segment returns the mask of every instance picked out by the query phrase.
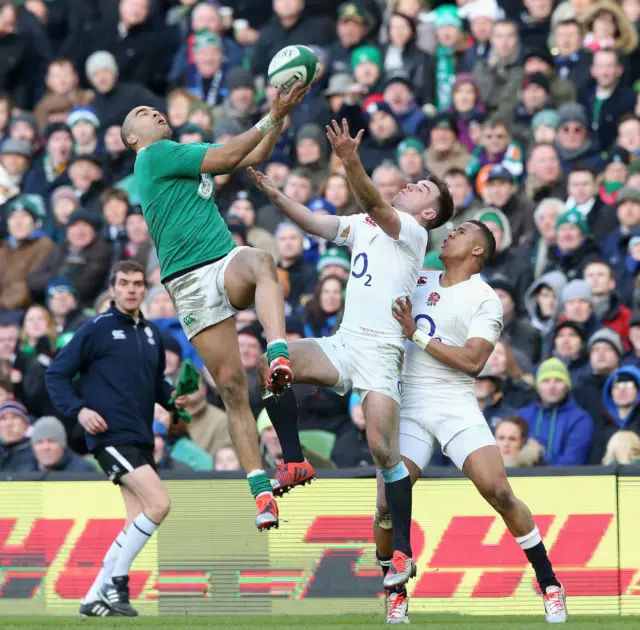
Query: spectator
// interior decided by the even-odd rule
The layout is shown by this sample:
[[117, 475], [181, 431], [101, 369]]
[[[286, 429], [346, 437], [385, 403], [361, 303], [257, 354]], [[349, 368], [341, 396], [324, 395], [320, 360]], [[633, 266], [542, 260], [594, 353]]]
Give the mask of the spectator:
[[[286, 195], [295, 201], [304, 205], [308, 203], [313, 195], [312, 182], [309, 173], [304, 169], [294, 169], [289, 174], [285, 181], [283, 191]], [[274, 204], [269, 204], [262, 207], [258, 210], [257, 225], [271, 233], [275, 233], [280, 223], [286, 219], [281, 210]]]
[[[355, 201], [350, 187], [348, 181], [344, 175], [340, 173], [331, 173], [327, 178], [320, 188], [320, 196], [324, 198], [336, 208], [336, 214], [339, 216], [349, 216], [353, 214], [359, 214], [361, 210]], [[398, 148], [399, 150], [403, 143], [401, 143]]]
[[248, 245], [261, 249], [271, 254], [277, 263], [279, 258], [276, 242], [272, 234], [262, 228], [256, 226], [256, 212], [252, 202], [246, 191], [239, 191], [235, 200], [229, 208], [228, 214], [228, 218], [236, 217], [241, 220], [246, 228], [246, 239]]
[[540, 462], [543, 450], [539, 443], [534, 439], [528, 440], [529, 428], [527, 424], [523, 419], [516, 415], [501, 418], [495, 428], [495, 432], [496, 442], [503, 457], [505, 467], [519, 467], [535, 465]]
[[233, 472], [242, 470], [238, 457], [233, 446], [229, 442], [229, 444], [222, 446], [217, 452], [214, 459], [214, 468], [216, 472]]
[[586, 334], [583, 327], [577, 322], [567, 319], [559, 322], [550, 336], [551, 344], [551, 351], [542, 353], [547, 356], [560, 359], [564, 365], [566, 365], [572, 381], [578, 381], [586, 371], [586, 367], [588, 362], [588, 355], [586, 349]]
[[112, 252], [112, 262], [114, 263], [123, 259], [127, 238], [125, 226], [126, 219], [129, 209], [129, 202], [127, 194], [122, 190], [115, 188], [106, 188], [101, 194], [100, 199], [101, 213], [104, 219], [104, 224], [101, 230], [100, 237], [106, 242], [111, 244]]
[[[615, 203], [619, 192], [624, 186], [629, 174], [630, 156], [627, 150], [621, 147], [613, 146], [608, 152], [605, 168], [600, 179], [600, 184], [598, 192], [599, 199], [604, 203], [610, 205]], [[611, 224], [613, 221], [613, 217], [610, 213]], [[614, 225], [610, 230], [616, 229]]]
[[74, 332], [89, 319], [86, 311], [78, 307], [74, 286], [66, 278], [54, 279], [47, 285], [46, 298], [47, 308], [53, 317], [55, 324], [57, 334], [61, 335], [64, 333]]
[[558, 199], [552, 198], [545, 198], [538, 204], [533, 214], [533, 219], [535, 226], [535, 230], [528, 230], [523, 237], [523, 244], [518, 254], [528, 262], [532, 270], [534, 279], [541, 277], [556, 247], [555, 238], [556, 238], [555, 227], [558, 218], [564, 211], [564, 203]]
[[574, 391], [574, 396], [578, 405], [589, 412], [591, 416], [598, 425], [602, 411], [602, 397], [605, 383], [611, 373], [619, 368], [621, 358], [624, 352], [621, 340], [618, 334], [609, 329], [603, 328], [594, 333], [589, 339], [587, 347], [589, 355], [589, 367], [577, 382]]
[[603, 398], [604, 415], [601, 423], [597, 425], [589, 461], [596, 464], [601, 462], [610, 441], [618, 431], [629, 431], [640, 436], [640, 416], [638, 412], [640, 399], [640, 370], [633, 366], [624, 366], [613, 372], [609, 377], [604, 387]]
[[613, 268], [602, 259], [593, 259], [584, 266], [584, 278], [591, 288], [594, 314], [602, 324], [618, 333], [626, 350], [631, 349], [628, 341], [629, 331], [629, 324], [632, 314], [630, 309], [622, 304], [620, 297], [616, 291], [616, 280]]
[[619, 118], [617, 126], [617, 133], [616, 144], [630, 153], [630, 160], [634, 160], [640, 157], [640, 119], [634, 114], [626, 114]]
[[592, 139], [589, 133], [588, 117], [584, 105], [577, 103], [563, 105], [558, 110], [558, 131], [555, 146], [559, 155], [563, 171], [566, 175], [577, 163], [589, 165], [599, 171], [603, 166], [600, 147], [596, 140]]
[[448, 110], [453, 114], [455, 121], [458, 134], [458, 141], [467, 151], [472, 152], [476, 149], [477, 144], [472, 137], [471, 130], [472, 120], [478, 115], [484, 114], [485, 108], [482, 102], [479, 88], [474, 75], [470, 73], [458, 73], [452, 87], [452, 105]]
[[230, 443], [226, 412], [214, 406], [207, 401], [207, 388], [204, 378], [201, 376], [198, 390], [189, 396], [186, 408], [192, 419], [187, 428], [189, 436], [200, 448], [208, 452], [215, 459], [219, 449], [224, 447]]
[[0, 58], [2, 62], [0, 66], [0, 89], [10, 95], [13, 103], [21, 109], [28, 109], [31, 104], [32, 95], [29, 80], [33, 75], [30, 71], [30, 54], [28, 41], [23, 33], [17, 32], [16, 28], [18, 17], [17, 5], [12, 0], [1, 0], [0, 5]]
[[540, 73], [548, 79], [549, 83], [549, 92], [553, 103], [557, 108], [568, 103], [572, 103], [576, 101], [576, 93], [575, 86], [568, 81], [564, 80], [554, 73], [554, 58], [550, 51], [544, 46], [533, 45], [524, 53], [523, 64], [523, 69], [525, 74]]
[[548, 335], [554, 327], [562, 307], [562, 293], [567, 281], [564, 275], [559, 271], [553, 271], [543, 275], [528, 288], [524, 301], [531, 325], [544, 336]]
[[475, 394], [480, 408], [488, 424], [493, 431], [502, 417], [514, 414], [514, 409], [507, 405], [505, 401], [503, 392], [504, 388], [504, 379], [502, 375], [497, 374], [491, 363], [487, 363], [476, 379], [475, 386]]
[[310, 296], [314, 291], [317, 278], [314, 264], [303, 260], [303, 241], [304, 235], [298, 227], [291, 223], [286, 222], [279, 225], [275, 233], [280, 260], [279, 268], [286, 271], [291, 290], [287, 300], [293, 309], [299, 304], [303, 296]]
[[618, 222], [618, 227], [604, 239], [601, 246], [603, 257], [615, 268], [619, 268], [623, 262], [627, 251], [630, 238], [640, 233], [637, 227], [640, 223], [640, 190], [625, 185], [620, 191], [616, 203], [616, 215]]
[[[19, 189], [27, 172], [31, 165], [31, 144], [24, 140], [9, 138], [0, 144], [0, 164], [7, 174], [11, 188], [7, 188], [7, 197], [13, 196]], [[13, 195], [8, 194], [10, 190], [14, 190]]]
[[[579, 95], [582, 90], [590, 81], [590, 68], [592, 56], [589, 50], [582, 47], [582, 27], [576, 19], [569, 18], [558, 23], [554, 29], [555, 43], [558, 51], [554, 58], [555, 70], [558, 76], [562, 79], [570, 81], [576, 87], [576, 91]], [[567, 6], [563, 2], [561, 6]]]
[[82, 154], [80, 155], [74, 155], [69, 162], [67, 172], [71, 185], [79, 200], [82, 207], [95, 216], [99, 216], [100, 206], [100, 196], [105, 188], [103, 164], [101, 159], [94, 154]]
[[344, 307], [344, 299], [345, 283], [337, 276], [326, 275], [323, 279], [319, 281], [313, 296], [306, 305], [304, 309], [304, 317], [305, 323], [304, 336], [310, 338], [329, 337], [337, 327], [338, 317]]
[[94, 98], [90, 104], [104, 127], [121, 123], [131, 109], [142, 104], [159, 109], [164, 109], [163, 101], [141, 84], [133, 82], [131, 83], [119, 82], [119, 71], [118, 64], [115, 58], [110, 52], [102, 50], [91, 54], [85, 62], [85, 72], [96, 93]]
[[587, 33], [583, 43], [584, 47], [594, 53], [602, 49], [614, 49], [623, 54], [629, 54], [635, 49], [638, 43], [638, 36], [633, 25], [628, 20], [622, 8], [609, 0], [598, 0], [585, 9], [580, 16], [583, 28]]
[[550, 94], [549, 80], [542, 72], [534, 72], [523, 77], [519, 92], [519, 98], [514, 113], [514, 120], [513, 135], [522, 146], [527, 146], [530, 140], [531, 134], [531, 127], [534, 116], [538, 113], [553, 106]]
[[384, 80], [384, 101], [389, 105], [392, 112], [400, 124], [404, 136], [423, 136], [428, 126], [428, 120], [423, 110], [419, 107], [415, 92], [415, 85], [411, 81], [406, 71], [402, 69], [396, 69], [386, 74]]
[[328, 174], [326, 165], [327, 155], [326, 132], [318, 123], [308, 123], [301, 126], [297, 132], [296, 137], [296, 160], [297, 164], [309, 172], [314, 190], [318, 190]]
[[368, 174], [372, 173], [381, 162], [394, 160], [396, 155], [397, 147], [403, 136], [399, 123], [386, 102], [372, 102], [365, 108], [368, 119], [368, 132], [363, 139], [360, 148], [360, 158]]
[[[370, 45], [365, 45], [354, 49], [351, 56], [351, 61], [352, 75], [359, 87], [358, 92], [362, 95], [373, 95], [380, 94], [383, 88], [382, 79], [382, 72], [383, 66], [382, 57], [379, 49]], [[351, 92], [356, 93], [355, 86]], [[353, 100], [350, 94], [349, 101]], [[378, 98], [376, 102], [381, 102]]]
[[[531, 363], [516, 350], [512, 349], [506, 341], [499, 340], [488, 360], [488, 364], [496, 377], [501, 377], [504, 381], [503, 389], [504, 405], [513, 408], [518, 408], [534, 401], [536, 397], [535, 391], [531, 386], [533, 379], [530, 374], [526, 373], [531, 368]], [[520, 364], [527, 365], [526, 370], [522, 368]]]
[[9, 236], [0, 246], [0, 309], [9, 310], [22, 309], [29, 305], [32, 298], [26, 279], [55, 249], [54, 243], [39, 229], [44, 215], [41, 200], [26, 195], [18, 197], [9, 203], [6, 210]]
[[120, 124], [111, 124], [107, 128], [104, 134], [104, 147], [105, 151], [104, 160], [105, 167], [108, 174], [108, 179], [116, 185], [122, 187], [124, 180], [132, 175], [134, 167], [135, 157], [135, 153], [126, 150], [121, 137], [121, 128]]
[[528, 175], [525, 185], [524, 191], [526, 199], [532, 202], [537, 203], [548, 197], [566, 198], [566, 193], [563, 173], [558, 150], [554, 144], [540, 143], [529, 149], [529, 156], [526, 163], [526, 168]]
[[261, 394], [260, 385], [257, 373], [258, 362], [261, 355], [266, 349], [266, 345], [262, 330], [258, 324], [254, 324], [238, 331], [238, 339], [242, 364], [248, 379], [249, 403], [252, 411], [256, 417], [264, 405]]
[[30, 146], [36, 146], [39, 138], [37, 121], [34, 115], [29, 112], [24, 112], [12, 117], [9, 129], [9, 137], [16, 140], [22, 140], [29, 143]]
[[562, 308], [560, 321], [568, 320], [580, 324], [583, 330], [588, 337], [601, 327], [601, 324], [594, 312], [594, 302], [591, 287], [587, 281], [580, 279], [574, 279], [565, 286], [562, 293]]
[[433, 120], [429, 135], [429, 146], [425, 155], [425, 162], [427, 170], [439, 178], [443, 178], [446, 172], [452, 168], [464, 169], [470, 159], [467, 150], [458, 143], [458, 131], [454, 117], [447, 113], [440, 113]]
[[[383, 199], [388, 203], [392, 203], [393, 200], [403, 187], [403, 183], [402, 174], [398, 168], [390, 161], [384, 161], [376, 167], [371, 176], [373, 181], [380, 193]], [[357, 214], [362, 211], [359, 207]]]
[[14, 400], [8, 400], [0, 406], [0, 472], [7, 473], [36, 472], [38, 468], [37, 463], [32, 451], [30, 438], [28, 437], [29, 423], [28, 411], [22, 404]]
[[251, 67], [254, 74], [263, 76], [267, 74], [268, 65], [275, 54], [282, 48], [289, 45], [295, 45], [303, 42], [307, 45], [329, 46], [334, 38], [334, 33], [329, 24], [320, 19], [312, 19], [304, 14], [304, 0], [273, 0], [273, 9], [274, 15], [271, 21], [260, 30], [260, 35], [252, 53]]
[[502, 117], [510, 117], [516, 104], [518, 90], [523, 74], [520, 58], [521, 51], [517, 25], [510, 20], [499, 20], [494, 23], [490, 40], [491, 46], [487, 60], [479, 60], [474, 67], [473, 72], [477, 79], [483, 101], [486, 105], [490, 114], [497, 114]]
[[364, 44], [368, 37], [370, 28], [373, 24], [373, 17], [361, 6], [355, 2], [345, 2], [338, 7], [338, 18], [336, 30], [336, 39], [331, 44], [328, 50], [329, 61], [328, 66], [328, 73], [332, 75], [343, 73], [350, 73], [351, 67], [351, 55], [354, 49]]
[[635, 365], [640, 367], [640, 317], [638, 314], [634, 314], [629, 323], [629, 341], [632, 349], [623, 357], [621, 364], [624, 365]]
[[490, 50], [490, 39], [493, 26], [496, 21], [504, 18], [504, 12], [495, 0], [473, 0], [460, 8], [458, 12], [459, 17], [468, 21], [470, 31], [473, 38], [473, 44], [466, 49], [462, 64], [462, 71], [471, 73], [476, 63], [481, 60], [487, 61]]
[[350, 257], [346, 251], [342, 248], [335, 247], [331, 247], [319, 258], [316, 269], [320, 281], [329, 276], [337, 276], [345, 285], [349, 278], [351, 263]]
[[539, 401], [516, 412], [529, 426], [529, 435], [544, 448], [543, 460], [548, 464], [554, 466], [573, 466], [586, 464], [588, 459], [594, 432], [594, 424], [589, 414], [577, 405], [571, 393], [572, 383], [567, 367], [560, 360], [553, 358], [543, 362], [538, 369], [536, 379]]
[[544, 144], [551, 144], [555, 141], [558, 124], [558, 116], [556, 111], [552, 109], [546, 109], [537, 113], [533, 118], [531, 122], [531, 134], [533, 145]]
[[68, 448], [67, 437], [63, 424], [55, 416], [44, 416], [37, 420], [33, 425], [30, 437], [31, 446], [39, 469], [48, 472], [83, 473], [95, 472], [95, 467], [89, 462], [73, 452]]
[[168, 427], [161, 421], [156, 419], [153, 424], [154, 442], [154, 446], [153, 455], [155, 463], [160, 470], [167, 470], [175, 472], [193, 472], [194, 469], [171, 455], [171, 449], [168, 443]]
[[64, 242], [66, 234], [69, 219], [75, 210], [79, 210], [80, 204], [79, 199], [71, 186], [61, 186], [55, 189], [51, 196], [50, 203], [52, 211], [45, 229], [45, 233], [58, 245]]
[[67, 228], [67, 239], [40, 265], [29, 275], [27, 282], [30, 290], [36, 299], [43, 299], [46, 286], [53, 277], [65, 276], [74, 285], [80, 306], [84, 308], [91, 306], [106, 283], [111, 255], [110, 245], [98, 238], [99, 223], [94, 216], [84, 210], [77, 210], [70, 216]]
[[250, 72], [239, 66], [230, 70], [226, 79], [226, 89], [227, 93], [222, 104], [216, 107], [213, 112], [214, 127], [224, 119], [232, 119], [241, 127], [242, 131], [246, 131], [258, 121], [259, 115], [256, 101], [254, 79]]
[[89, 155], [96, 154], [101, 147], [98, 146], [97, 130], [100, 128], [100, 122], [94, 110], [88, 106], [74, 107], [67, 118], [66, 122], [70, 129], [74, 140], [74, 152], [78, 155]]

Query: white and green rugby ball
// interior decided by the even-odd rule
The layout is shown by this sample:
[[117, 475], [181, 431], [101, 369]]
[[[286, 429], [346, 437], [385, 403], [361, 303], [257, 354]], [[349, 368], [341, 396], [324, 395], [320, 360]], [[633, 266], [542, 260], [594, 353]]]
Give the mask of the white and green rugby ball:
[[299, 45], [292, 45], [281, 49], [273, 58], [270, 63], [268, 70], [268, 76], [270, 84], [276, 87], [281, 87], [285, 93], [293, 87], [297, 82], [302, 81], [305, 85], [309, 85], [314, 79], [319, 69], [319, 62], [318, 57], [314, 51], [307, 46]]

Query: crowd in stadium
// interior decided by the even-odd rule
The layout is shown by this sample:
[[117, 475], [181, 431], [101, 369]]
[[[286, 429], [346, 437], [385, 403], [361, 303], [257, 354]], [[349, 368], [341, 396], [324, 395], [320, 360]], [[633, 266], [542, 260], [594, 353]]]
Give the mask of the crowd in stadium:
[[[284, 45], [311, 45], [321, 61], [321, 75], [291, 118], [264, 170], [292, 198], [321, 213], [344, 215], [359, 213], [339, 161], [330, 152], [324, 125], [346, 117], [353, 132], [366, 129], [359, 155], [385, 199], [391, 201], [403, 186], [432, 173], [447, 180], [457, 210], [451, 222], [430, 233], [425, 268], [441, 269], [438, 252], [446, 232], [467, 220], [477, 218], [491, 229], [499, 247], [484, 276], [501, 298], [505, 332], [475, 384], [478, 401], [509, 466], [631, 463], [640, 457], [640, 104], [640, 0], [511, 0], [476, 0], [430, 6], [429, 0], [272, 0], [235, 0], [225, 7], [213, 0], [0, 0], [0, 472], [91, 471], [81, 426], [56, 412], [44, 384], [44, 374], [56, 353], [81, 325], [110, 306], [106, 280], [114, 263], [131, 258], [145, 266], [149, 287], [143, 313], [161, 328], [166, 349], [166, 378], [174, 383], [186, 358], [202, 371], [200, 391], [190, 396], [188, 424], [157, 405], [155, 458], [162, 470], [239, 470], [223, 408], [213, 382], [183, 332], [170, 297], [160, 282], [158, 260], [143, 216], [133, 176], [134, 154], [125, 150], [119, 131], [125, 115], [136, 105], [151, 105], [166, 113], [178, 142], [225, 142], [256, 124], [276, 95], [265, 79], [269, 61]], [[261, 248], [274, 256], [286, 300], [288, 339], [327, 336], [339, 326], [350, 269], [350, 252], [302, 233], [240, 173], [215, 176], [215, 200], [237, 243]], [[304, 453], [316, 468], [371, 465], [358, 395], [342, 397], [328, 389], [296, 384], [301, 431], [309, 432]], [[266, 467], [280, 462], [280, 445], [262, 404], [256, 366], [266, 344], [253, 309], [238, 313], [236, 325]], [[431, 463], [447, 466], [449, 460], [438, 452]]]

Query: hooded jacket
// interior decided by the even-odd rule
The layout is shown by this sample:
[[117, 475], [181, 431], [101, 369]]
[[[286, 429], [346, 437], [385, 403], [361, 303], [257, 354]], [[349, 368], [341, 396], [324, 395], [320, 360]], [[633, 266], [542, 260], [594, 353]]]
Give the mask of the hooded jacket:
[[529, 429], [529, 436], [537, 440], [544, 448], [543, 458], [549, 465], [562, 466], [578, 466], [586, 464], [588, 459], [594, 432], [594, 423], [588, 413], [577, 405], [572, 395], [569, 395], [565, 401], [558, 406], [548, 407], [542, 405], [540, 401], [517, 411], [517, 415], [527, 422]]
[[[553, 328], [561, 308], [561, 299], [562, 291], [567, 283], [566, 278], [562, 272], [558, 271], [552, 271], [545, 274], [537, 280], [528, 288], [524, 299], [525, 307], [531, 323], [542, 335], [547, 335]], [[556, 297], [556, 309], [553, 315], [546, 319], [542, 318], [537, 305], [536, 294], [542, 286], [548, 287], [552, 290]]]
[[601, 12], [605, 11], [613, 15], [618, 32], [614, 44], [616, 49], [622, 54], [628, 54], [634, 51], [638, 44], [638, 35], [633, 25], [626, 16], [621, 6], [611, 0], [598, 0], [585, 8], [579, 17], [579, 20], [584, 28], [585, 32], [591, 32], [595, 20]]

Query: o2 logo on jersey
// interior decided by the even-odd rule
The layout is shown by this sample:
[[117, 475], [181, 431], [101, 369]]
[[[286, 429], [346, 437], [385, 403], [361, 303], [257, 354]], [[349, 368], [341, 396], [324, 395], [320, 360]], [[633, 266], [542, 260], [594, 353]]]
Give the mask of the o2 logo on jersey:
[[200, 196], [204, 199], [210, 199], [212, 196], [214, 188], [214, 183], [211, 174], [206, 173], [202, 173], [200, 176], [200, 183], [197, 191], [199, 196]]
[[[357, 254], [353, 261], [351, 274], [354, 278], [359, 279], [365, 277], [364, 287], [372, 287], [371, 282], [372, 278], [371, 274], [367, 274], [368, 264], [368, 257], [366, 253], [362, 252], [362, 253]], [[361, 267], [360, 271], [357, 270]]]
[[429, 315], [425, 314], [419, 314], [413, 319], [417, 325], [420, 320], [425, 320], [429, 327], [427, 334], [431, 337], [440, 342], [443, 340], [439, 337], [435, 337], [436, 330], [436, 326], [434, 321]]

